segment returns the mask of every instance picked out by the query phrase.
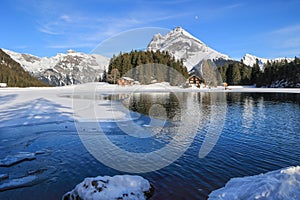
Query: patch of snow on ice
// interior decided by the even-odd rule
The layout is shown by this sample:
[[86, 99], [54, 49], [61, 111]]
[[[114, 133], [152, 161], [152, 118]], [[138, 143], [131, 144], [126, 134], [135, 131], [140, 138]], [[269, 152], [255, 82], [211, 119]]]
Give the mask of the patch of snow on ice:
[[117, 175], [112, 177], [108, 176], [100, 176], [93, 178], [85, 178], [83, 182], [79, 183], [73, 190], [65, 194], [63, 197], [64, 200], [70, 199], [71, 200], [79, 199], [88, 200], [99, 200], [97, 199], [106, 200], [116, 199], [131, 200], [141, 200], [146, 199], [149, 194], [150, 194], [152, 190], [150, 184], [147, 180], [142, 177], [138, 176], [126, 175]]
[[21, 152], [15, 155], [9, 155], [5, 157], [6, 158], [0, 160], [0, 166], [3, 167], [8, 167], [21, 162], [23, 161], [36, 159], [35, 154], [36, 153]]
[[38, 177], [34, 175], [29, 175], [31, 176], [28, 176], [20, 178], [10, 180], [7, 182], [0, 184], [0, 192], [12, 189], [24, 187], [30, 186], [36, 183], [38, 179]]
[[245, 199], [256, 199], [289, 200], [293, 200], [300, 199], [300, 165], [295, 167], [291, 167], [279, 170], [273, 171], [263, 174], [258, 175], [239, 178], [232, 178], [223, 188], [213, 191], [209, 196], [210, 200], [220, 199], [224, 200]]

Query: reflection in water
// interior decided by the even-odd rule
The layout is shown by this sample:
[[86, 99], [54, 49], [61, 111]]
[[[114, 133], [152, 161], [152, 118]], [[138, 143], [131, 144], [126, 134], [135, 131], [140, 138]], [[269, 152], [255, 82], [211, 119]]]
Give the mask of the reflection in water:
[[251, 97], [248, 97], [244, 98], [244, 104], [243, 108], [244, 106], [243, 117], [243, 127], [246, 127], [244, 128], [249, 129], [251, 126], [254, 119], [254, 114], [253, 107], [254, 102]]
[[[141, 173], [155, 171], [167, 166], [175, 161], [189, 148], [198, 132], [206, 127], [205, 138], [199, 152], [199, 157], [203, 158], [213, 149], [220, 135], [224, 122], [226, 114], [226, 106], [224, 93], [159, 93], [156, 94], [133, 93], [125, 95], [115, 95], [110, 98], [116, 100], [120, 97], [127, 97], [122, 99], [123, 105], [131, 110], [136, 118], [136, 112], [140, 113], [140, 117], [133, 119], [117, 121], [115, 122], [119, 132], [126, 136], [117, 140], [117, 141], [107, 137], [107, 130], [103, 124], [97, 129], [97, 121], [94, 122], [96, 131], [93, 137], [85, 131], [84, 123], [76, 122], [79, 132], [80, 137], [87, 149], [100, 161], [106, 165], [124, 172], [137, 173]], [[134, 141], [135, 145], [131, 145], [128, 149], [128, 141]], [[102, 146], [102, 152], [97, 148]], [[119, 162], [119, 160], [126, 160], [126, 162]]]
[[[195, 110], [200, 108], [201, 116], [201, 121], [205, 120], [209, 116], [211, 111], [210, 109], [212, 104], [216, 103], [218, 101], [224, 101], [224, 93], [177, 93], [170, 92], [166, 93], [135, 93], [129, 94], [127, 93], [123, 94], [111, 95], [108, 99], [117, 100], [121, 100], [123, 105], [127, 108], [134, 112], [137, 112], [144, 115], [149, 115], [152, 110], [153, 116], [159, 119], [165, 119], [173, 121], [178, 121], [181, 117], [181, 113]], [[159, 111], [152, 107], [158, 105], [160, 105], [161, 109], [165, 110], [167, 118], [161, 117]]]
[[257, 99], [257, 108], [258, 106], [257, 113], [257, 118], [261, 119], [265, 119], [266, 118], [265, 111], [264, 98], [262, 95], [261, 97]]
[[166, 120], [164, 119], [176, 121], [180, 119], [181, 115], [181, 102], [185, 102], [181, 95], [176, 95], [173, 93], [164, 93], [150, 94], [132, 93], [128, 98], [123, 100], [122, 103], [129, 109], [134, 112], [136, 112], [156, 118]]
[[[199, 158], [203, 158], [211, 151], [218, 140], [223, 127], [226, 115], [226, 111], [227, 107], [224, 93], [163, 93], [151, 94], [135, 93], [129, 95], [123, 102], [124, 105], [132, 111], [141, 113], [149, 116], [153, 122], [153, 118], [160, 119], [164, 119], [173, 122], [180, 122], [176, 127], [186, 127], [188, 129], [196, 126], [197, 130], [203, 130], [206, 125], [207, 129], [204, 136], [205, 138], [199, 152]], [[165, 127], [163, 133], [168, 133], [168, 136], [173, 136], [178, 133], [183, 135], [187, 132], [178, 132], [178, 130], [169, 127], [167, 132]], [[181, 116], [181, 113], [192, 113], [197, 111], [198, 115]], [[156, 127], [152, 130], [159, 135], [160, 131], [156, 132]], [[193, 141], [193, 138], [189, 139]]]

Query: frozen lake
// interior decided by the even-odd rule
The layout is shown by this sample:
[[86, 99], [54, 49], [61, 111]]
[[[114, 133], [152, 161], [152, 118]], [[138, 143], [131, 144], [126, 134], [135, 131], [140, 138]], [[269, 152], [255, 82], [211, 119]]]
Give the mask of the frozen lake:
[[[169, 165], [155, 171], [143, 172], [139, 174], [153, 183], [156, 189], [153, 199], [206, 199], [210, 192], [223, 186], [230, 178], [253, 175], [289, 166], [300, 165], [300, 94], [290, 93], [215, 93], [199, 92], [151, 93], [127, 93], [115, 95], [105, 94], [97, 94], [95, 111], [97, 116], [99, 126], [113, 144], [128, 152], [139, 153], [148, 153], [164, 147], [170, 143], [177, 133], [184, 134], [186, 129], [177, 129], [181, 126], [195, 128], [196, 132], [192, 136], [191, 143], [179, 158]], [[88, 112], [84, 114], [85, 107], [73, 116], [72, 101], [72, 94], [70, 89], [50, 89], [46, 90], [10, 90], [0, 93], [0, 164], [6, 162], [5, 157], [9, 156], [16, 157], [20, 160], [10, 164], [0, 166], [0, 174], [8, 174], [9, 178], [0, 178], [0, 199], [60, 199], [64, 193], [69, 191], [86, 177], [95, 177], [100, 175], [135, 174], [130, 172], [131, 166], [139, 163], [125, 163], [126, 159], [111, 157], [117, 167], [128, 166], [129, 172], [123, 172], [112, 168], [99, 162], [85, 147], [78, 134], [75, 124], [79, 129], [82, 124], [73, 122], [86, 117], [87, 123], [92, 123]], [[27, 182], [21, 188], [3, 187], [6, 183], [25, 177]], [[97, 129], [90, 129], [88, 124], [84, 130], [86, 136], [97, 137]], [[147, 135], [150, 129], [158, 125], [163, 126], [162, 130], [151, 136]], [[202, 152], [204, 156], [199, 158], [199, 152], [202, 146], [212, 147], [211, 151]], [[79, 102], [91, 98], [88, 94], [74, 97]], [[113, 108], [119, 121], [115, 121], [107, 113]], [[99, 145], [99, 152], [105, 154], [109, 160], [110, 154]], [[138, 135], [128, 135], [127, 130], [139, 130]], [[173, 149], [179, 150], [185, 145], [180, 144]], [[211, 131], [218, 133], [210, 138]], [[208, 137], [210, 144], [205, 144]], [[25, 154], [28, 159], [22, 160]], [[200, 116], [196, 120], [192, 116]], [[196, 109], [199, 113], [192, 114]], [[115, 150], [111, 149], [112, 155]]]

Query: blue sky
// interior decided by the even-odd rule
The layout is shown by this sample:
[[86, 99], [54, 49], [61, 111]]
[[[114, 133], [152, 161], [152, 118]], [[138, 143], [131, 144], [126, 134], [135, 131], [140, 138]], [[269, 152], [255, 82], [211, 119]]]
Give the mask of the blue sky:
[[209, 0], [205, 1], [199, 0], [152, 0], [147, 1], [139, 0], [126, 1], [122, 0], [86, 0], [82, 1], [68, 0], [1, 0], [0, 22], [1, 26], [0, 37], [0, 48], [4, 48], [19, 52], [24, 52], [40, 56], [52, 56], [59, 52], [64, 52], [68, 49], [74, 49], [81, 52], [89, 53], [102, 42], [121, 32], [146, 27], [159, 27], [163, 29], [173, 29], [179, 25], [211, 47], [234, 58], [240, 58], [246, 53], [268, 58], [300, 56], [300, 0], [266, 0], [262, 1], [256, 0]]

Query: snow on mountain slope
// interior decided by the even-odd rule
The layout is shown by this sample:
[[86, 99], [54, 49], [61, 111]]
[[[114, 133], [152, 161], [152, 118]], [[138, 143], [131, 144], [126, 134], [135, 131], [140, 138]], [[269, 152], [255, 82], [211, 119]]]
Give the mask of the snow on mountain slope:
[[204, 43], [198, 39], [193, 36], [182, 28], [178, 27], [168, 33], [167, 35], [163, 36], [160, 34], [156, 34], [148, 45], [147, 50], [151, 50], [156, 51], [158, 50], [163, 51], [167, 51], [173, 56], [177, 59], [183, 59], [183, 62], [189, 71], [196, 65], [203, 60], [209, 59], [213, 60], [221, 58], [227, 60], [231, 58], [226, 55], [220, 53], [214, 50], [209, 47]]
[[104, 67], [107, 67], [109, 62], [109, 58], [96, 54], [90, 54], [92, 55], [76, 52], [73, 50], [68, 50], [66, 54], [60, 53], [55, 56], [49, 58], [45, 57], [40, 58], [36, 56], [28, 54], [22, 54], [14, 52], [9, 50], [3, 49], [8, 55], [22, 66], [25, 70], [29, 72], [34, 76], [43, 81], [51, 85], [59, 86], [63, 85], [67, 85], [80, 83], [84, 83], [94, 81], [95, 79], [99, 79], [100, 75], [103, 73]]
[[294, 60], [294, 58], [278, 58], [272, 59], [262, 58], [249, 54], [245, 54], [245, 55], [242, 59], [242, 60], [244, 63], [245, 64], [252, 67], [256, 62], [256, 59], [258, 59], [259, 66], [262, 68], [265, 63], [266, 65], [267, 61], [273, 62], [274, 61], [279, 61], [279, 62], [283, 60], [287, 59], [288, 62], [290, 62]]

